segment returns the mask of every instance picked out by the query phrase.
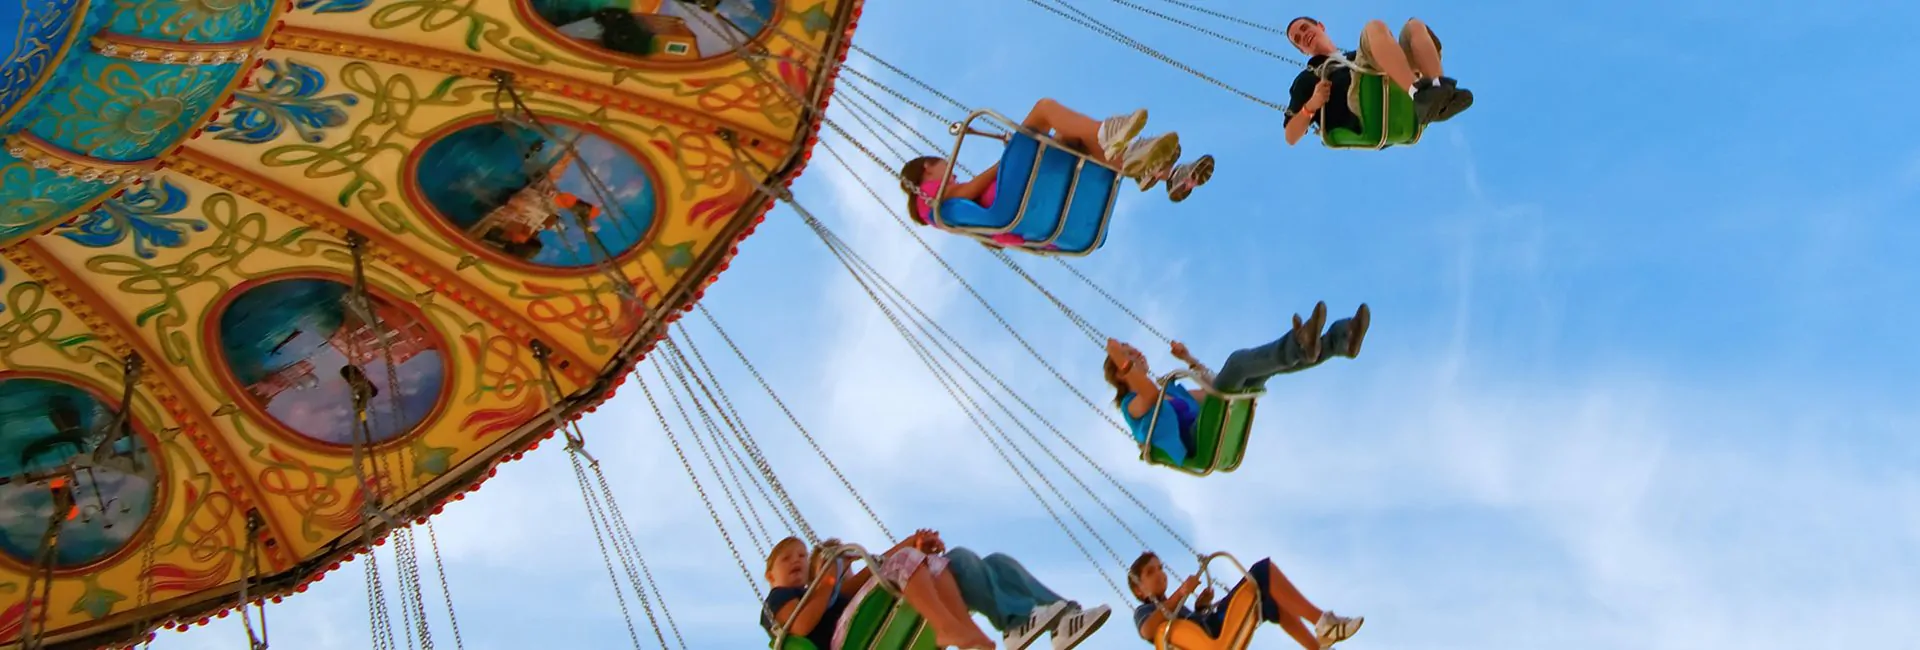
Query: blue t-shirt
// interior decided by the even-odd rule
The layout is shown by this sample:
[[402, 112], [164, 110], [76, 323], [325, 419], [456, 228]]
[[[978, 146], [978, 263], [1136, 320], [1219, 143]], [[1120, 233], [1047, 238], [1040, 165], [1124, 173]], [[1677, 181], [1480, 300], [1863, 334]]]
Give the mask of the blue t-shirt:
[[1185, 387], [1174, 382], [1162, 392], [1166, 403], [1156, 418], [1151, 407], [1145, 416], [1135, 418], [1128, 407], [1138, 394], [1130, 393], [1120, 401], [1120, 408], [1133, 432], [1136, 442], [1145, 443], [1148, 439], [1148, 431], [1152, 429], [1152, 444], [1173, 459], [1186, 460], [1191, 452], [1187, 441], [1191, 439], [1191, 431], [1198, 416], [1200, 403]]
[[[817, 623], [805, 637], [819, 650], [827, 650], [830, 646], [838, 623], [846, 608], [846, 600], [843, 594], [830, 603], [823, 611]], [[786, 621], [776, 621], [772, 618], [779, 613], [780, 609], [789, 603], [798, 601], [805, 596], [807, 589], [799, 587], [784, 587], [771, 589], [765, 601], [765, 605], [761, 617], [761, 626], [771, 634], [777, 625]]]

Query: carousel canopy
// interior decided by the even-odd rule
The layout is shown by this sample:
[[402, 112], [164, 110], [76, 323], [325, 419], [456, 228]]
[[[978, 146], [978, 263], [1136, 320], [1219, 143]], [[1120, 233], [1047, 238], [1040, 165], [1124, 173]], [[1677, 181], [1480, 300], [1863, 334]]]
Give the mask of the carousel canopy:
[[672, 315], [691, 304], [802, 163], [857, 11], [858, 0], [225, 0], [6, 0], [0, 22], [13, 46], [0, 85], [0, 505], [0, 646], [23, 640], [84, 648], [128, 641], [159, 625], [196, 619], [250, 597], [281, 595], [322, 574], [386, 527], [426, 515], [553, 430], [555, 423], [605, 398]]

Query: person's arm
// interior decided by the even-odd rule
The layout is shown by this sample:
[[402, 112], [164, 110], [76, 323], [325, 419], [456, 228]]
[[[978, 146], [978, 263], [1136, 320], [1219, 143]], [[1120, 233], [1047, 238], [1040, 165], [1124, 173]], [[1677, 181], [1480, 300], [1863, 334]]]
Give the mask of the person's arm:
[[1202, 386], [1189, 391], [1198, 398], [1204, 398], [1215, 380], [1215, 376], [1212, 370], [1192, 356], [1184, 344], [1176, 341], [1171, 344], [1173, 356], [1185, 363], [1198, 381]]
[[1130, 416], [1136, 418], [1142, 418], [1148, 416], [1152, 410], [1164, 397], [1159, 386], [1149, 375], [1143, 374], [1129, 375], [1125, 381], [1130, 392], [1134, 393], [1134, 397], [1127, 405], [1127, 411]]
[[1285, 139], [1290, 146], [1295, 145], [1308, 132], [1319, 112], [1324, 106], [1331, 96], [1332, 84], [1309, 70], [1300, 74], [1296, 79], [1291, 90], [1291, 97], [1287, 112], [1289, 116], [1285, 126]]
[[809, 586], [803, 597], [785, 603], [775, 614], [774, 619], [776, 626], [791, 619], [786, 629], [789, 635], [808, 636], [818, 624], [831, 599], [825, 591], [829, 588], [824, 585], [831, 576], [829, 572], [821, 572]]
[[950, 184], [944, 198], [957, 198], [977, 201], [996, 182], [998, 167], [997, 163], [966, 182], [954, 184]]
[[1198, 585], [1197, 576], [1188, 578], [1183, 584], [1157, 606], [1153, 610], [1142, 622], [1138, 632], [1145, 641], [1157, 641], [1160, 630], [1167, 624], [1166, 615], [1170, 612], [1177, 612]]

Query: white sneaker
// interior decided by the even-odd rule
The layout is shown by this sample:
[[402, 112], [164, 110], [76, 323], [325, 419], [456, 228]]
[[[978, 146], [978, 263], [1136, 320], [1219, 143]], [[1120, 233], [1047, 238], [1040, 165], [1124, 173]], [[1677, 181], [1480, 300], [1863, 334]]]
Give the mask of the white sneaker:
[[1098, 140], [1106, 159], [1111, 160], [1119, 159], [1124, 154], [1129, 143], [1137, 137], [1145, 127], [1148, 115], [1146, 109], [1139, 109], [1129, 114], [1111, 117], [1102, 121], [1097, 134]]
[[1349, 638], [1359, 631], [1364, 623], [1364, 617], [1343, 617], [1335, 615], [1332, 611], [1323, 611], [1323, 615], [1315, 625], [1315, 634], [1323, 650]]
[[1071, 604], [1066, 601], [1059, 601], [1036, 609], [1028, 620], [1009, 630], [1004, 634], [1003, 641], [1007, 650], [1024, 650], [1055, 625], [1057, 621], [1071, 609]]
[[1178, 134], [1170, 133], [1144, 138], [1134, 142], [1127, 148], [1120, 171], [1122, 176], [1136, 180], [1141, 191], [1149, 190], [1172, 171], [1182, 152]]
[[1058, 625], [1053, 631], [1052, 650], [1069, 650], [1087, 639], [1105, 623], [1111, 612], [1110, 606], [1101, 605], [1089, 610], [1077, 611], [1062, 617]]

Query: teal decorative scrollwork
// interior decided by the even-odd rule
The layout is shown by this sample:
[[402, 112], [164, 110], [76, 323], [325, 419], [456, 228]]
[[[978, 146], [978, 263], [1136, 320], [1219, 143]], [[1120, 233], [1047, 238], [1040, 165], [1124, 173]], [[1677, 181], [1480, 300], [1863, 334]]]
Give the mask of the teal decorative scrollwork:
[[324, 129], [345, 125], [348, 116], [343, 107], [357, 104], [359, 98], [351, 93], [317, 96], [328, 84], [326, 76], [316, 68], [296, 61], [268, 59], [263, 64], [269, 78], [256, 89], [237, 92], [234, 97], [238, 106], [205, 129], [219, 139], [255, 144], [268, 142], [279, 137], [290, 124], [304, 141], [317, 143], [324, 139]]
[[188, 207], [189, 197], [185, 190], [162, 177], [158, 177], [121, 197], [106, 201], [74, 222], [60, 226], [55, 232], [65, 238], [90, 248], [107, 248], [131, 239], [135, 254], [142, 258], [151, 259], [155, 254], [153, 247], [178, 248], [186, 243], [188, 229], [198, 232], [206, 230], [207, 222], [191, 214], [179, 215]]
[[108, 28], [110, 32], [162, 41], [213, 43], [243, 41], [258, 37], [266, 28], [273, 9], [273, 0], [117, 0], [114, 20]]
[[97, 158], [116, 161], [132, 161], [153, 158], [183, 139], [204, 115], [210, 112], [241, 66], [236, 64], [181, 66], [115, 59], [89, 52], [84, 58], [69, 87], [43, 94], [40, 114], [31, 122], [30, 131], [38, 137], [70, 151]]

